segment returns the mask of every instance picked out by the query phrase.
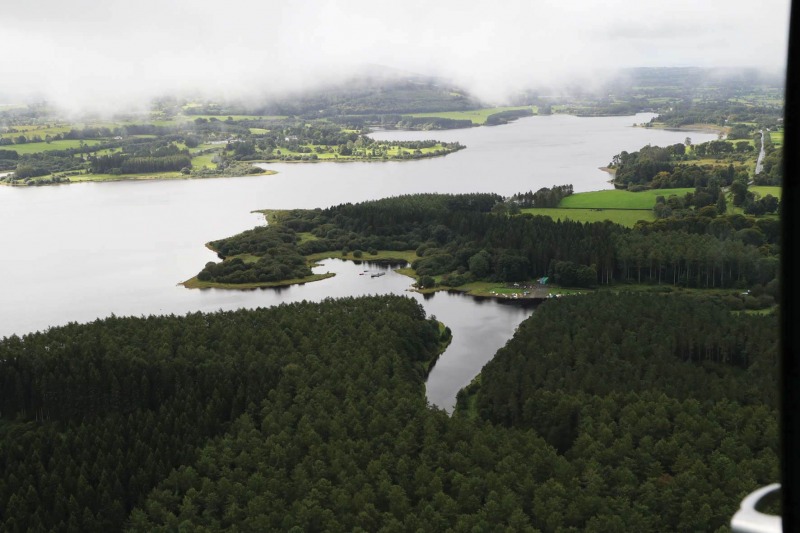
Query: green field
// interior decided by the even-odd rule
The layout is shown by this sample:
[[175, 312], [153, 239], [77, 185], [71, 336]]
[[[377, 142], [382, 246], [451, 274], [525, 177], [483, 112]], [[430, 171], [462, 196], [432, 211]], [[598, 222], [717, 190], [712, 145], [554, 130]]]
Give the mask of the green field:
[[72, 126], [66, 125], [17, 125], [13, 127], [15, 132], [0, 133], [0, 138], [9, 138], [13, 139], [18, 136], [23, 135], [28, 138], [38, 136], [43, 139], [48, 135], [52, 136], [69, 132], [72, 128]]
[[[80, 148], [81, 140], [57, 140], [49, 143], [43, 142], [35, 143], [17, 144], [4, 146], [0, 146], [0, 149], [15, 151], [20, 155], [51, 151], [72, 149], [76, 149]], [[98, 145], [102, 141], [96, 140], [82, 141], [88, 146]]]
[[205, 167], [212, 169], [216, 169], [217, 165], [212, 161], [216, 154], [210, 153], [199, 155], [192, 157], [191, 163], [193, 169], [199, 169]]
[[[489, 115], [505, 111], [527, 109], [531, 109], [531, 106], [517, 106], [515, 107], [497, 107], [466, 111], [446, 112], [413, 113], [408, 115], [414, 117], [431, 117], [444, 118], [456, 120], [471, 120], [473, 124], [480, 125], [485, 123]], [[535, 114], [537, 110], [534, 106], [533, 110]]]
[[744, 142], [754, 147], [760, 148], [760, 141], [759, 141], [757, 146], [756, 147], [756, 142], [752, 139], [727, 139], [726, 137], [725, 141], [731, 144], [735, 145], [741, 142]]
[[[652, 211], [657, 195], [667, 198], [672, 194], [681, 197], [690, 192], [694, 192], [694, 188], [675, 188], [671, 189], [654, 189], [635, 193], [622, 190], [606, 190], [573, 194], [563, 199], [557, 208], [527, 208], [520, 210], [524, 213], [549, 216], [555, 220], [570, 220], [578, 222], [595, 222], [608, 220], [626, 227], [633, 227], [639, 220], [654, 221], [655, 217]], [[781, 199], [781, 187], [769, 186], [753, 186], [748, 189], [763, 197], [768, 194]], [[741, 209], [733, 207], [730, 195], [728, 201], [729, 214], [742, 213]]]
[[639, 192], [632, 192], [624, 190], [607, 190], [579, 193], [568, 196], [561, 201], [558, 208], [530, 208], [522, 209], [522, 213], [549, 216], [555, 220], [570, 220], [578, 222], [598, 222], [608, 220], [626, 227], [632, 227], [640, 220], [651, 221], [656, 220], [652, 210], [658, 196], [668, 197], [672, 195], [682, 196], [689, 192], [693, 192], [694, 188], [676, 188], [672, 189], [656, 189]]
[[559, 204], [559, 208], [606, 209], [652, 209], [656, 201], [656, 196], [662, 196], [666, 198], [673, 194], [681, 197], [688, 192], [694, 192], [694, 188], [675, 188], [673, 189], [655, 189], [639, 192], [632, 192], [624, 190], [607, 190], [579, 193], [565, 197]]
[[783, 145], [784, 133], [783, 131], [772, 131], [774, 132], [769, 132], [772, 143], [775, 147]]
[[650, 127], [658, 129], [664, 129], [672, 131], [700, 132], [711, 133], [721, 133], [725, 134], [729, 131], [728, 127], [710, 123], [702, 123], [690, 124], [676, 127], [661, 123], [655, 122]]
[[756, 193], [763, 198], [768, 194], [781, 200], [782, 188], [778, 186], [751, 186], [747, 189], [750, 191]]
[[540, 215], [549, 216], [555, 220], [569, 220], [577, 222], [599, 222], [608, 220], [626, 227], [632, 227], [640, 220], [651, 221], [655, 220], [652, 209], [644, 210], [594, 209], [572, 209], [550, 208], [532, 208], [522, 210], [523, 213], [530, 213], [534, 215]]

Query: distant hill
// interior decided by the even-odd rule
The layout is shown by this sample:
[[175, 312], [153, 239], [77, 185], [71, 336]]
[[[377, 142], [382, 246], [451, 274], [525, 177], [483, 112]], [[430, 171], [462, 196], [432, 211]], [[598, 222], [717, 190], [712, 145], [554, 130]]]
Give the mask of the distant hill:
[[211, 102], [193, 106], [184, 111], [188, 114], [203, 115], [211, 114], [216, 115], [291, 115], [313, 117], [323, 117], [347, 115], [420, 113], [478, 109], [486, 105], [466, 91], [443, 79], [384, 68], [374, 68], [357, 75], [343, 82], [329, 85], [306, 92], [290, 94], [283, 97], [256, 104], [243, 104]]

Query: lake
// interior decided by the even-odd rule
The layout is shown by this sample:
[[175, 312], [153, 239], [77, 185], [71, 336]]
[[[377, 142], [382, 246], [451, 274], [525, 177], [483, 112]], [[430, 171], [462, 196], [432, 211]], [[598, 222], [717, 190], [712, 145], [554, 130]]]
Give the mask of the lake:
[[634, 151], [649, 143], [660, 146], [682, 142], [688, 134], [695, 143], [716, 139], [716, 134], [635, 128], [630, 125], [648, 121], [653, 115], [643, 114], [627, 117], [582, 118], [560, 115], [525, 118], [504, 126], [429, 132], [378, 131], [376, 138], [403, 140], [432, 138], [463, 143], [468, 149], [440, 158], [401, 162], [301, 163], [268, 164], [277, 175], [195, 180], [92, 183], [39, 187], [0, 187], [0, 281], [0, 336], [19, 335], [75, 321], [84, 322], [112, 314], [140, 316], [275, 305], [283, 302], [391, 292], [413, 296], [453, 330], [453, 342], [434, 368], [427, 384], [430, 403], [451, 411], [456, 394], [512, 335], [515, 327], [533, 311], [514, 305], [444, 293], [428, 298], [407, 291], [412, 280], [391, 272], [377, 279], [358, 275], [365, 267], [337, 260], [326, 261], [318, 271], [338, 272], [334, 278], [291, 288], [249, 291], [189, 290], [176, 284], [195, 275], [206, 262], [218, 259], [203, 244], [264, 223], [252, 210], [267, 208], [312, 208], [418, 192], [496, 192], [503, 195], [571, 182], [576, 192], [610, 188], [608, 174], [597, 169], [622, 150]]

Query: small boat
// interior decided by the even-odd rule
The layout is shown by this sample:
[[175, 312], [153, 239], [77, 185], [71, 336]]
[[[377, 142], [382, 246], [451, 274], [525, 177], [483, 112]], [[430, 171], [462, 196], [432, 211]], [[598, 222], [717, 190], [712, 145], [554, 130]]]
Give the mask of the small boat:
[[380, 273], [375, 273], [370, 276], [372, 277], [379, 277], [385, 275], [385, 272], [378, 272]]

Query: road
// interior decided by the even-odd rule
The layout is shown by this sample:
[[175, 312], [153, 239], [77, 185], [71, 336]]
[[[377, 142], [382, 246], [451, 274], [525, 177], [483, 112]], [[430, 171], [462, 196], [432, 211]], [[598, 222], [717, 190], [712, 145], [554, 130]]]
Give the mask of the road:
[[768, 132], [761, 130], [761, 147], [759, 155], [756, 164], [755, 175], [758, 175], [763, 169], [763, 162], [765, 155], [765, 136]]

